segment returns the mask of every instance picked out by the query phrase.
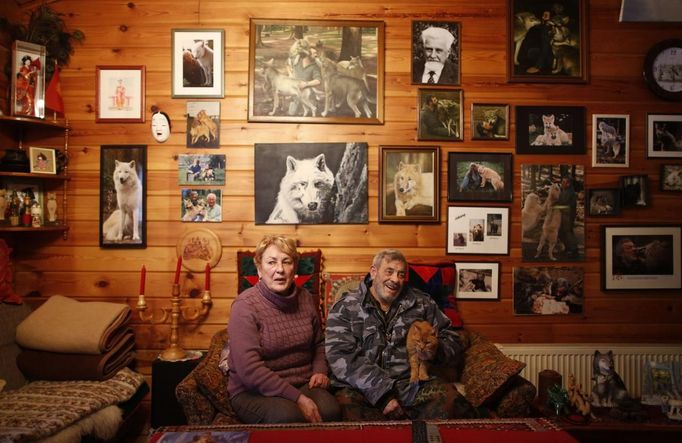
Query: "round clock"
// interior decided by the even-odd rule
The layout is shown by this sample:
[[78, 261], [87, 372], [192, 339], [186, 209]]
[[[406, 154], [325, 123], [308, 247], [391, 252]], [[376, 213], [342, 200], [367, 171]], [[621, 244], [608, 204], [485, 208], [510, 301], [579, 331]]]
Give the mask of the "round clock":
[[657, 95], [665, 99], [678, 101], [682, 99], [682, 39], [668, 39], [660, 42], [653, 46], [646, 55], [643, 74], [646, 83], [651, 90]]

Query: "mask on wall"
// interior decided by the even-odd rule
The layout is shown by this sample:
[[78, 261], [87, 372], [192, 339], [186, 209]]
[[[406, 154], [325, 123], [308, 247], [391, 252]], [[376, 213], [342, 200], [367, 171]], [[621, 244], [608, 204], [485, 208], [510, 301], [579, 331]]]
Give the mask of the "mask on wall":
[[164, 143], [169, 138], [171, 131], [171, 123], [169, 118], [167, 114], [161, 111], [157, 111], [152, 114], [151, 123], [151, 128], [152, 134], [155, 140], [160, 143]]

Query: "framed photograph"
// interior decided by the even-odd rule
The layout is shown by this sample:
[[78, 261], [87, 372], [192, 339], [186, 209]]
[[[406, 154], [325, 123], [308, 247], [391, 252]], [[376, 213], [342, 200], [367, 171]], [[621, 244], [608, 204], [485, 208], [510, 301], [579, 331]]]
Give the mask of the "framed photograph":
[[145, 122], [145, 66], [96, 66], [96, 104], [97, 108], [96, 117], [96, 122], [128, 123]]
[[682, 114], [657, 114], [649, 113], [647, 116], [647, 128], [646, 132], [647, 146], [647, 158], [682, 158]]
[[368, 224], [368, 218], [368, 147], [367, 143], [255, 143], [255, 224]]
[[526, 262], [549, 261], [583, 261], [585, 257], [585, 239], [584, 198], [585, 168], [581, 165], [562, 164], [552, 165], [525, 165], [521, 166], [521, 206], [522, 260]]
[[610, 216], [619, 215], [621, 211], [621, 190], [617, 188], [596, 188], [594, 189], [589, 189], [587, 199], [588, 205], [588, 216]]
[[[28, 196], [30, 201], [31, 207], [36, 206], [42, 208], [40, 219], [40, 225], [44, 226], [44, 217], [47, 213], [46, 206], [46, 200], [44, 196], [43, 188], [40, 183], [32, 183], [15, 180], [14, 178], [8, 178], [3, 180], [3, 185], [8, 203], [13, 198], [15, 193], [22, 207], [23, 207], [25, 196]], [[11, 223], [11, 215], [7, 215], [6, 221], [2, 223]], [[19, 215], [19, 224], [21, 224], [21, 218]], [[0, 190], [4, 189], [0, 186]]]
[[412, 84], [460, 85], [461, 59], [460, 55], [461, 49], [461, 35], [459, 22], [438, 21], [412, 21], [412, 43], [411, 72]]
[[226, 177], [226, 165], [227, 161], [225, 154], [182, 154], [178, 156], [178, 185], [224, 185]]
[[630, 119], [629, 115], [611, 114], [593, 114], [592, 119], [592, 167], [620, 167], [624, 168], [629, 167], [629, 158], [630, 146], [629, 133]]
[[211, 189], [203, 188], [201, 189], [182, 189], [181, 194], [181, 203], [180, 220], [184, 222], [222, 222], [222, 191], [218, 189]]
[[380, 146], [380, 180], [379, 203], [379, 222], [409, 223], [440, 222], [440, 185], [440, 159], [438, 147], [418, 146]]
[[418, 131], [417, 140], [463, 141], [463, 116], [461, 111], [463, 102], [463, 95], [462, 90], [456, 89], [434, 89], [420, 88], [418, 91]]
[[500, 300], [500, 262], [455, 262], [457, 278], [457, 284], [455, 294], [456, 299], [461, 300]]
[[619, 226], [602, 225], [601, 230], [602, 248], [602, 290], [645, 290], [682, 289], [682, 263], [681, 259], [682, 249], [682, 225], [643, 225]]
[[188, 148], [220, 148], [220, 102], [216, 101], [187, 101], [187, 139], [186, 143]]
[[512, 160], [512, 154], [500, 153], [480, 153], [448, 152], [448, 201], [512, 201], [512, 181], [513, 177]]
[[630, 175], [628, 176], [621, 176], [619, 180], [622, 196], [622, 208], [630, 208], [645, 207], [649, 206], [649, 192], [648, 175]]
[[471, 128], [472, 132], [471, 137], [472, 140], [509, 140], [509, 105], [503, 104], [473, 103], [471, 109]]
[[172, 98], [224, 98], [224, 50], [225, 42], [223, 29], [171, 29], [172, 88]]
[[384, 21], [250, 19], [248, 111], [248, 121], [265, 122], [384, 124]]
[[507, 255], [509, 251], [509, 207], [473, 207], [449, 206], [448, 211], [446, 246], [446, 254], [490, 254]]
[[101, 248], [146, 248], [146, 199], [147, 145], [102, 145], [100, 157], [100, 200], [99, 223], [99, 242]]
[[587, 37], [588, 23], [587, 0], [508, 0], [508, 49], [507, 53], [509, 82], [543, 83], [586, 83], [588, 79], [589, 41]]
[[682, 165], [678, 164], [662, 164], [660, 172], [660, 187], [661, 191], [682, 191]]
[[537, 155], [548, 154], [585, 154], [585, 123], [584, 108], [567, 106], [560, 107], [536, 106], [516, 106], [516, 153]]
[[30, 173], [43, 174], [57, 174], [56, 163], [56, 153], [55, 149], [49, 148], [29, 147], [30, 169]]
[[579, 267], [520, 267], [513, 269], [513, 302], [515, 315], [558, 315], [579, 314], [583, 313], [584, 295], [584, 270]]
[[45, 78], [46, 50], [45, 46], [23, 41], [15, 40], [12, 46], [11, 105], [11, 114], [15, 116], [45, 118]]

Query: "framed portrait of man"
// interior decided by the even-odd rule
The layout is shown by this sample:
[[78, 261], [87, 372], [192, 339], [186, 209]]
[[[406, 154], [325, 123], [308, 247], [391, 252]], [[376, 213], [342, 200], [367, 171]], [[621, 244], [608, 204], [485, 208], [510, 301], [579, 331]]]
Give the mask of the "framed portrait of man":
[[432, 21], [412, 21], [412, 45], [411, 72], [412, 84], [445, 85], [460, 85], [460, 22]]

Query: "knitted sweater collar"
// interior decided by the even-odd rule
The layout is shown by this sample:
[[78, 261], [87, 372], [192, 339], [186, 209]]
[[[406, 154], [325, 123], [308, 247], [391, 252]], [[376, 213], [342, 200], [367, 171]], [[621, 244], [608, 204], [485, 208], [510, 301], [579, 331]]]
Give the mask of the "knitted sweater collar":
[[298, 289], [294, 283], [286, 295], [277, 294], [269, 289], [262, 280], [259, 280], [255, 287], [256, 287], [261, 295], [278, 309], [282, 311], [296, 309], [298, 302]]

